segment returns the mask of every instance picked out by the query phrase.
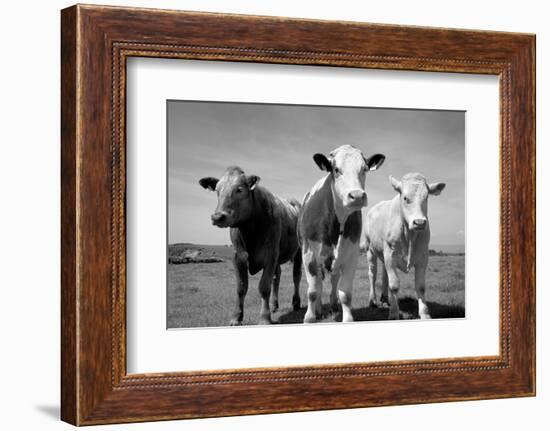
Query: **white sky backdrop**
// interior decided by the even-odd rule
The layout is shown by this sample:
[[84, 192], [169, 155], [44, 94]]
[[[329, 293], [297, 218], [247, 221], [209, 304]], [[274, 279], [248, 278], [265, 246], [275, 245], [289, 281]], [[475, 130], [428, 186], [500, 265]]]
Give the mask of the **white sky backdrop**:
[[323, 174], [312, 160], [313, 153], [320, 152], [327, 154], [333, 149], [344, 144], [351, 144], [362, 150], [365, 156], [378, 152], [386, 154], [386, 160], [379, 170], [368, 174], [366, 184], [369, 201], [369, 207], [382, 200], [390, 199], [395, 194], [388, 181], [389, 174], [399, 178], [408, 172], [421, 172], [429, 182], [443, 181], [448, 185], [442, 194], [429, 200], [429, 214], [432, 233], [431, 244], [463, 246], [465, 223], [465, 112], [391, 109], [207, 102], [168, 101], [168, 243], [187, 242], [202, 244], [229, 244], [229, 230], [211, 226], [210, 217], [217, 203], [216, 194], [205, 190], [197, 183], [199, 179], [206, 176], [220, 177], [228, 165], [238, 165], [247, 173], [253, 173], [261, 176], [261, 184], [277, 195], [284, 197], [294, 197], [301, 201], [304, 195]]

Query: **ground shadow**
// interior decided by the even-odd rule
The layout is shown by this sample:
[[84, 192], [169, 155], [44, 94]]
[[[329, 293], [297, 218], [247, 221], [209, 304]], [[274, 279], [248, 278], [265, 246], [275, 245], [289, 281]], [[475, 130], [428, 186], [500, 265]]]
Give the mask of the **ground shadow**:
[[60, 409], [58, 405], [37, 405], [35, 406], [36, 410], [49, 417], [55, 419], [60, 419]]
[[307, 308], [301, 308], [298, 310], [292, 310], [280, 315], [277, 321], [277, 323], [281, 324], [285, 324], [302, 323], [305, 315], [306, 309]]
[[[298, 310], [291, 310], [283, 314], [281, 314], [277, 320], [277, 324], [284, 324], [303, 323], [304, 317], [308, 307], [303, 307]], [[322, 310], [322, 314], [320, 320], [322, 321], [328, 318], [327, 322], [332, 322], [333, 320], [340, 321], [342, 320], [342, 314], [340, 306], [337, 311], [332, 310], [331, 306], [328, 304], [324, 304]]]
[[[465, 317], [465, 311], [464, 307], [457, 305], [446, 305], [433, 302], [427, 301], [428, 308], [430, 312], [431, 317], [435, 319], [440, 318], [461, 318]], [[388, 319], [389, 309], [386, 305], [382, 307], [364, 307], [359, 309], [353, 310], [354, 319], [357, 321], [369, 321], [384, 320]], [[418, 319], [418, 303], [417, 299], [410, 297], [399, 299], [399, 306], [401, 313], [401, 318], [406, 319]]]
[[[457, 305], [446, 305], [428, 301], [427, 304], [432, 318], [465, 318], [465, 311], [464, 307]], [[381, 307], [364, 307], [353, 310], [354, 321], [370, 321], [387, 320], [389, 311], [386, 305]], [[403, 319], [418, 319], [418, 301], [414, 298], [408, 297], [399, 299], [399, 305], [401, 313]], [[278, 319], [278, 324], [285, 324], [302, 323], [307, 309], [304, 307], [296, 311], [292, 310], [280, 315]], [[332, 311], [329, 305], [325, 304], [323, 307], [322, 320], [330, 315], [334, 315], [329, 321], [341, 322], [342, 318], [341, 308], [337, 311]]]
[[362, 308], [351, 310], [355, 321], [370, 321], [387, 320], [388, 318], [389, 309], [386, 307], [364, 307]]
[[427, 302], [432, 318], [465, 318], [465, 309], [463, 306], [455, 305], [446, 305], [440, 304], [433, 302]]

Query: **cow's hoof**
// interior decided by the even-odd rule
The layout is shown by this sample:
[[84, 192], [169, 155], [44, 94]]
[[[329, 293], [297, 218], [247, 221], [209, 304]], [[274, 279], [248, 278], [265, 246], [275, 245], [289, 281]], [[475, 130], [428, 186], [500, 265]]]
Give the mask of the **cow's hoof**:
[[242, 324], [242, 320], [236, 319], [238, 318], [232, 318], [230, 322], [230, 326], [241, 326]]
[[431, 319], [431, 318], [428, 307], [421, 301], [419, 301], [418, 314], [420, 319]]
[[399, 312], [395, 312], [395, 313], [390, 312], [388, 318], [388, 320], [400, 320], [400, 314]]
[[295, 298], [294, 297], [292, 301], [293, 309], [295, 311], [296, 311], [300, 310], [301, 306], [301, 302], [299, 297]]
[[314, 323], [318, 320], [317, 319], [314, 313], [307, 312], [304, 318], [304, 323]]
[[380, 305], [376, 300], [372, 299], [369, 302], [369, 307], [372, 308], [380, 308]]
[[270, 316], [261, 316], [259, 320], [259, 325], [270, 325], [273, 323]]

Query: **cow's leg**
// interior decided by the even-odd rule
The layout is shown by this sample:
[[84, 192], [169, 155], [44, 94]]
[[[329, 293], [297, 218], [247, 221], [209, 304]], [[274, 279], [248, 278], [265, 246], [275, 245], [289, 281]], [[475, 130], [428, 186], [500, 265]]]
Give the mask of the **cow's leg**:
[[300, 293], [300, 285], [302, 273], [302, 254], [299, 248], [293, 260], [293, 274], [294, 292], [292, 300], [293, 310], [295, 311], [299, 310], [301, 306]]
[[271, 313], [269, 307], [269, 300], [273, 282], [276, 270], [277, 264], [272, 264], [265, 267], [261, 276], [259, 284], [259, 290], [261, 297], [261, 305], [259, 323], [262, 324], [271, 324]]
[[389, 306], [388, 286], [389, 286], [388, 278], [388, 274], [384, 264], [382, 266], [382, 286], [380, 299], [380, 303]]
[[371, 251], [373, 250], [368, 249], [367, 252], [368, 276], [369, 284], [369, 299], [368, 303], [369, 307], [378, 307], [379, 305], [376, 296], [376, 292], [375, 288], [377, 273], [377, 259], [376, 255]]
[[303, 261], [307, 282], [308, 283], [307, 298], [308, 304], [306, 313], [304, 317], [304, 323], [313, 323], [317, 321], [316, 314], [317, 301], [322, 292], [322, 277], [320, 269], [316, 259], [318, 254], [313, 251], [310, 246], [309, 250], [303, 254]]
[[278, 310], [279, 306], [278, 295], [279, 297], [279, 289], [281, 273], [281, 269], [280, 265], [277, 265], [276, 268], [273, 283], [271, 295], [271, 309], [274, 313]]
[[415, 288], [418, 300], [418, 311], [420, 319], [431, 319], [427, 305], [425, 301], [425, 282], [426, 264], [420, 264], [415, 266]]
[[399, 319], [399, 313], [398, 294], [400, 283], [396, 267], [391, 256], [392, 255], [386, 255], [384, 261], [385, 259], [385, 265], [388, 277], [389, 287], [389, 303], [390, 301], [389, 319]]
[[248, 288], [248, 261], [246, 253], [236, 253], [233, 260], [236, 277], [237, 289], [237, 299], [236, 306], [230, 321], [231, 326], [241, 325], [243, 320], [244, 310], [243, 312], [244, 301]]
[[357, 265], [359, 253], [359, 247], [353, 249], [342, 264], [340, 279], [338, 285], [338, 290], [339, 298], [342, 308], [342, 322], [352, 322], [354, 321], [351, 309], [352, 299], [352, 294], [353, 282]]
[[337, 311], [338, 309], [339, 302], [338, 301], [338, 294], [337, 292], [338, 288], [338, 284], [340, 276], [339, 272], [337, 271], [336, 271], [331, 274], [331, 285], [330, 302], [330, 306], [332, 311]]
[[321, 282], [318, 288], [318, 293], [316, 296], [315, 307], [315, 311], [317, 319], [323, 318], [322, 317], [322, 295], [324, 275], [322, 273], [320, 277], [321, 278]]
[[317, 310], [318, 298], [322, 293], [322, 277], [320, 274], [312, 275], [306, 272], [306, 277], [308, 281], [308, 289], [307, 293], [308, 305], [306, 313], [304, 317], [304, 323], [313, 323], [317, 321]]

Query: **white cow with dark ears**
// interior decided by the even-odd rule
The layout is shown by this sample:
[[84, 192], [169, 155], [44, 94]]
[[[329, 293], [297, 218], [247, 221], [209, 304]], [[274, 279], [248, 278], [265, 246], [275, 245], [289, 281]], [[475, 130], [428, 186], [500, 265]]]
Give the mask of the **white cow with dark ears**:
[[367, 205], [367, 195], [365, 191], [366, 172], [377, 170], [386, 158], [381, 154], [375, 154], [368, 158], [364, 157], [360, 150], [350, 145], [343, 145], [330, 153], [328, 157], [318, 152], [312, 157], [320, 169], [327, 172], [305, 196], [298, 222], [299, 237], [303, 256], [303, 262], [308, 284], [308, 306], [303, 323], [313, 323], [321, 316], [322, 304], [322, 285], [326, 273], [330, 273], [332, 287], [330, 301], [333, 309], [338, 307], [338, 298], [342, 308], [342, 318], [344, 322], [353, 321], [351, 310], [353, 280], [359, 256], [359, 244], [362, 226], [361, 209]]

